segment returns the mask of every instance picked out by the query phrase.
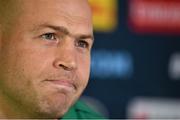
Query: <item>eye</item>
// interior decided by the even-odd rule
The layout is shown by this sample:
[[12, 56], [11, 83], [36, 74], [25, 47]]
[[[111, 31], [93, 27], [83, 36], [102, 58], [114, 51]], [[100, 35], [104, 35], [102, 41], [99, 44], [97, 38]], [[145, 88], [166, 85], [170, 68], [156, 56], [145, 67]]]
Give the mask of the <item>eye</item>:
[[57, 39], [55, 33], [46, 33], [40, 36], [42, 37], [42, 38], [46, 40], [56, 40]]
[[83, 40], [78, 40], [77, 45], [78, 47], [85, 48], [89, 48], [89, 43], [87, 41]]

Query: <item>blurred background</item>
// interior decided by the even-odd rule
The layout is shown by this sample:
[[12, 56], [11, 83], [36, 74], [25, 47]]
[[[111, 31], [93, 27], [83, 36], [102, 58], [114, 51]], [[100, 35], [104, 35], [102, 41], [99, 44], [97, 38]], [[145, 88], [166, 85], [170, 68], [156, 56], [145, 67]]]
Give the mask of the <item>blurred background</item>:
[[155, 118], [180, 118], [180, 0], [89, 0], [92, 6], [94, 17], [93, 16], [95, 41], [92, 53], [91, 75], [89, 84], [81, 99], [90, 104], [92, 108], [100, 112], [108, 118], [138, 118], [142, 119]]

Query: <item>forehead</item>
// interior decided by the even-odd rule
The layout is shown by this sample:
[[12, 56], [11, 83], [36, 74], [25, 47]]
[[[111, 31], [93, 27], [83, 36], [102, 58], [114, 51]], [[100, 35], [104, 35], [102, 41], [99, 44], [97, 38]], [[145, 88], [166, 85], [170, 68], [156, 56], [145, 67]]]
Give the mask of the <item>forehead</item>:
[[76, 9], [80, 9], [79, 6], [80, 5], [82, 7], [86, 6], [87, 8], [88, 4], [88, 1], [86, 0], [20, 0], [18, 1], [22, 1], [18, 3], [22, 3], [27, 6], [32, 7], [33, 4], [34, 7], [32, 8], [43, 6], [53, 7], [53, 9], [56, 5], [57, 6], [65, 8], [69, 6], [73, 7], [72, 6], [76, 8]]
[[24, 20], [24, 24], [28, 24], [30, 23], [34, 25], [42, 23], [51, 23], [54, 25], [60, 25], [65, 24], [69, 27], [82, 27], [80, 28], [84, 27], [92, 29], [92, 17], [91, 10], [90, 8], [87, 0], [17, 0], [20, 1], [21, 5], [20, 3], [22, 13], [20, 16], [20, 21], [23, 22]]
[[42, 15], [43, 13], [47, 14], [52, 13], [50, 14], [57, 13], [62, 14], [64, 13], [70, 16], [77, 16], [87, 18], [91, 15], [91, 11], [87, 0], [20, 0], [22, 5], [22, 8], [24, 12], [35, 13], [41, 12]]

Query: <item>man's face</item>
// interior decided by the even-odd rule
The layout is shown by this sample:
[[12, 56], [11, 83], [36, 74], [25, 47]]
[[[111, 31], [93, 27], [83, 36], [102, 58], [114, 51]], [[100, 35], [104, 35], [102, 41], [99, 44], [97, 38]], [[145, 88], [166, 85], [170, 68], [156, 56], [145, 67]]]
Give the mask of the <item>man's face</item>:
[[6, 99], [5, 105], [8, 104], [10, 108], [6, 107], [7, 110], [21, 112], [20, 116], [26, 117], [53, 118], [62, 116], [68, 109], [79, 97], [86, 86], [89, 78], [90, 62], [90, 51], [93, 43], [91, 13], [88, 4], [86, 0], [21, 0], [20, 8], [22, 12], [14, 23], [9, 33], [1, 37], [0, 46], [0, 91], [2, 91], [0, 95]]

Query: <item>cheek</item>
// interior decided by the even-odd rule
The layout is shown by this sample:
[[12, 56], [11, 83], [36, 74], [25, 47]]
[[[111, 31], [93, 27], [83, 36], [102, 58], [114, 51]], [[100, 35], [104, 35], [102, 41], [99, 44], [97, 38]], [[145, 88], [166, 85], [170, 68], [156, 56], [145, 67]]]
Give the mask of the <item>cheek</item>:
[[79, 70], [78, 68], [79, 72], [79, 76], [81, 80], [81, 81], [84, 86], [85, 87], [89, 79], [90, 69], [90, 61], [89, 57], [85, 59], [81, 59], [79, 63]]
[[1, 89], [13, 99], [20, 99], [23, 95], [24, 99], [28, 98], [26, 97], [27, 93], [30, 97], [31, 92], [27, 92], [30, 91], [31, 82], [28, 75], [28, 71], [29, 73], [30, 71], [31, 70], [27, 71], [27, 67], [28, 67], [25, 61], [26, 61], [24, 54], [24, 52], [22, 51], [16, 50], [18, 49], [13, 49], [13, 47], [10, 48], [12, 49], [5, 50], [0, 52], [5, 55], [4, 56], [0, 58], [1, 59], [0, 64], [0, 65], [3, 69], [0, 70], [1, 76], [0, 74], [2, 84], [1, 85]]
[[[38, 82], [40, 81], [39, 79], [40, 73], [44, 70], [46, 65], [44, 64], [47, 64], [46, 61], [47, 58], [45, 59], [46, 56], [44, 56], [39, 52], [32, 49], [16, 48], [17, 49], [13, 49], [9, 52], [6, 52], [6, 56], [3, 61], [6, 64], [2, 65], [4, 69], [3, 69], [1, 73], [4, 75], [1, 75], [5, 81], [9, 83], [5, 84], [8, 85], [11, 89], [13, 88], [18, 89], [24, 89], [24, 87], [27, 87], [29, 89], [33, 89]], [[23, 91], [25, 90], [21, 90]]]
[[4, 62], [4, 65], [0, 65], [4, 67], [4, 70], [2, 71], [3, 75], [2, 75], [7, 82], [9, 81], [10, 82], [9, 85], [14, 86], [18, 86], [18, 85], [22, 86], [27, 83], [25, 82], [27, 79], [28, 78], [27, 73], [31, 72], [32, 71], [28, 70], [28, 65], [26, 63], [26, 58], [24, 57], [24, 53], [22, 51], [18, 52], [17, 50], [12, 51], [14, 52], [6, 52], [6, 58], [2, 58]]
[[48, 53], [48, 51], [45, 51], [45, 50], [38, 47], [28, 46], [25, 47], [27, 48], [21, 48], [18, 53], [20, 53], [20, 57], [16, 59], [19, 60], [16, 62], [20, 65], [16, 67], [20, 67], [24, 70], [22, 71], [28, 76], [26, 77], [33, 78], [38, 77], [46, 68], [47, 70], [47, 66], [50, 66], [51, 58], [53, 58], [52, 54]]

